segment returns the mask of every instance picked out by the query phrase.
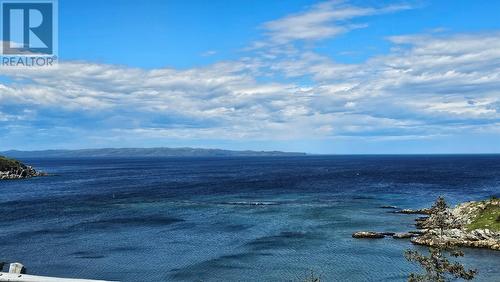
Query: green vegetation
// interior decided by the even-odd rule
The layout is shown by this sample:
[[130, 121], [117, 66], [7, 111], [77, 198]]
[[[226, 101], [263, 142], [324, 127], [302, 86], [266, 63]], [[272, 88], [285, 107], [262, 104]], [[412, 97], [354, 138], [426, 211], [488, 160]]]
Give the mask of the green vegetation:
[[441, 282], [454, 281], [459, 279], [468, 280], [473, 280], [477, 273], [477, 270], [468, 270], [460, 263], [449, 260], [454, 257], [463, 257], [464, 253], [457, 249], [443, 240], [444, 231], [455, 228], [459, 228], [459, 224], [457, 220], [449, 210], [449, 206], [443, 197], [439, 197], [431, 209], [430, 219], [432, 223], [429, 228], [440, 230], [439, 241], [435, 246], [429, 247], [427, 255], [414, 250], [406, 250], [404, 254], [407, 260], [418, 264], [423, 269], [423, 273], [411, 273], [408, 278], [408, 282]]
[[466, 228], [470, 230], [479, 229], [488, 229], [494, 231], [500, 231], [500, 205], [488, 204], [475, 218]]
[[460, 251], [453, 248], [455, 247], [444, 244], [434, 247], [430, 247], [428, 256], [422, 254], [416, 251], [408, 250], [404, 253], [408, 261], [419, 263], [418, 264], [426, 271], [422, 274], [411, 273], [408, 278], [408, 282], [440, 282], [455, 281], [459, 279], [468, 280], [473, 280], [477, 272], [476, 270], [468, 270], [461, 264], [457, 262], [453, 262], [449, 260], [449, 257], [462, 257], [464, 254]]
[[10, 159], [3, 156], [0, 156], [0, 171], [7, 171], [12, 169], [13, 168], [21, 168], [25, 166], [20, 162], [16, 160]]

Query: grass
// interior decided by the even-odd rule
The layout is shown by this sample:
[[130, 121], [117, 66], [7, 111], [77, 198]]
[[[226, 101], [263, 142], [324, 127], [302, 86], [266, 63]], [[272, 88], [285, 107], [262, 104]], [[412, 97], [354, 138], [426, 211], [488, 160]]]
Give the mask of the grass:
[[3, 156], [0, 156], [0, 171], [4, 171], [8, 170], [12, 168], [16, 168], [24, 166], [22, 164], [22, 163], [16, 160], [10, 159]]
[[485, 209], [481, 211], [479, 215], [477, 215], [475, 219], [468, 226], [468, 230], [481, 229], [488, 229], [494, 231], [500, 231], [500, 206], [491, 204], [488, 204]]

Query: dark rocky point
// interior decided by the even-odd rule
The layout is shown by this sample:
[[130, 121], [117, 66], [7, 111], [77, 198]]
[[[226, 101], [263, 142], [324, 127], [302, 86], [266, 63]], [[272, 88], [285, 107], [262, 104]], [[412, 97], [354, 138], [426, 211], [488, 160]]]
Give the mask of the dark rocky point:
[[398, 207], [389, 205], [383, 205], [385, 206], [381, 206], [380, 208], [385, 209], [398, 209]]
[[381, 232], [380, 234], [384, 235], [385, 236], [392, 236], [397, 233], [393, 232]]
[[0, 180], [4, 180], [21, 179], [47, 175], [46, 173], [37, 171], [33, 168], [24, 164], [19, 161], [0, 156]]
[[408, 233], [419, 235], [425, 234], [426, 232], [426, 230], [411, 230], [413, 231], [408, 231]]

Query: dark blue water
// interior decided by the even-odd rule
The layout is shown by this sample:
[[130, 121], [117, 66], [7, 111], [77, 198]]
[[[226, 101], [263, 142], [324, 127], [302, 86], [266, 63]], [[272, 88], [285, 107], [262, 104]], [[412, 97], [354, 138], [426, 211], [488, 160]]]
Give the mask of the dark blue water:
[[[411, 230], [414, 216], [389, 213], [379, 206], [392, 205], [407, 208], [428, 207], [438, 195], [444, 195], [450, 203], [487, 198], [500, 193], [500, 156], [335, 156], [268, 158], [248, 158], [118, 159], [35, 159], [26, 161], [55, 176], [18, 181], [0, 181], [0, 259], [6, 261], [20, 261], [28, 267], [29, 274], [134, 281], [298, 281], [312, 270], [326, 281], [405, 281], [408, 273], [419, 269], [404, 260], [403, 251], [408, 248], [418, 248], [405, 239], [357, 240], [351, 238], [351, 233], [358, 230], [397, 231]], [[478, 281], [500, 281], [500, 252], [466, 248], [464, 264], [479, 270]]]

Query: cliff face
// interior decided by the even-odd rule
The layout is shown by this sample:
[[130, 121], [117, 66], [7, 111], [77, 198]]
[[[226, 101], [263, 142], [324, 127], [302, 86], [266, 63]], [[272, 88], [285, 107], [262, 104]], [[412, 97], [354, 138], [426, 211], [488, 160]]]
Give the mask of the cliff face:
[[30, 166], [28, 166], [16, 160], [11, 159], [1, 156], [0, 157], [0, 180], [17, 179], [29, 178], [33, 177], [47, 175], [44, 173], [38, 172]]

